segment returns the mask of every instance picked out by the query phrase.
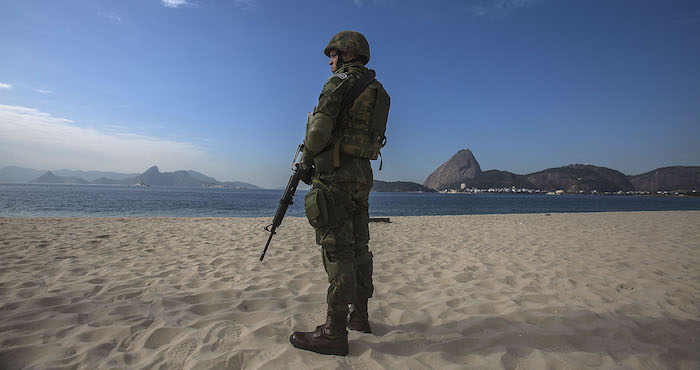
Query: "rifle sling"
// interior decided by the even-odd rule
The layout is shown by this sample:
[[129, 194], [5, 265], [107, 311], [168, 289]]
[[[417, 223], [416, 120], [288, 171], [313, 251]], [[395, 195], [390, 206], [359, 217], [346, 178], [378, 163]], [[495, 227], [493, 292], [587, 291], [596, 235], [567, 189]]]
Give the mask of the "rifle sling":
[[340, 109], [341, 111], [350, 106], [369, 85], [375, 80], [375, 76], [372, 72], [368, 71], [363, 77], [362, 76], [343, 98]]

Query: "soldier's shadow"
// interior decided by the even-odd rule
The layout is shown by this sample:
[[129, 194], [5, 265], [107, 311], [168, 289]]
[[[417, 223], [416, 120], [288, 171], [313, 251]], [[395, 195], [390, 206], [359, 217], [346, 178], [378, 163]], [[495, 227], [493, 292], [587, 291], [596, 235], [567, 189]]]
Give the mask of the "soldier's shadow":
[[503, 353], [501, 359], [504, 366], [517, 365], [517, 360], [537, 350], [548, 353], [554, 360], [558, 356], [565, 361], [568, 355], [575, 353], [578, 359], [583, 354], [599, 354], [598, 358], [610, 356], [616, 363], [636, 354], [648, 355], [670, 367], [679, 367], [681, 361], [700, 361], [698, 347], [700, 340], [700, 321], [689, 319], [684, 320], [659, 317], [626, 316], [611, 312], [600, 314], [588, 311], [574, 311], [561, 315], [539, 313], [535, 314], [508, 315], [508, 317], [527, 317], [528, 319], [507, 319], [501, 316], [481, 315], [465, 320], [447, 322], [435, 327], [421, 322], [390, 326], [379, 323], [372, 323], [373, 334], [353, 334], [350, 338], [350, 354], [359, 356], [368, 351], [397, 356], [412, 356], [424, 353], [440, 353], [449, 358], [458, 361], [469, 355], [486, 356], [496, 353]]

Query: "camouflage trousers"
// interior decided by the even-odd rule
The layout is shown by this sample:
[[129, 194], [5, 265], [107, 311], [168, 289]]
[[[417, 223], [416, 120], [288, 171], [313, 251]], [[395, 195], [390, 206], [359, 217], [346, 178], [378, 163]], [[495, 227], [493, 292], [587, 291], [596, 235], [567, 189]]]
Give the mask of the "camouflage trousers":
[[[369, 226], [368, 203], [371, 186], [365, 184], [353, 182], [343, 182], [326, 184], [315, 179], [312, 191], [323, 190], [326, 196], [326, 205], [329, 223], [319, 227], [313, 224], [316, 232], [316, 243], [321, 245], [323, 265], [328, 276], [329, 286], [327, 294], [328, 311], [329, 315], [345, 318], [348, 311], [348, 304], [358, 302], [365, 301], [371, 297], [374, 289], [372, 281], [373, 265], [373, 256], [368, 247], [369, 235]], [[308, 204], [305, 204], [309, 216]]]

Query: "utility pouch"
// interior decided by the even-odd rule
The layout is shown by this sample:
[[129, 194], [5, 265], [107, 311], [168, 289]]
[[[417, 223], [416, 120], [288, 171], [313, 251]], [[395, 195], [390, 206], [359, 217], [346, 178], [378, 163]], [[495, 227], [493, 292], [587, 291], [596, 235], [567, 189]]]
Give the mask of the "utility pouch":
[[378, 148], [377, 152], [386, 145], [386, 138], [385, 134], [389, 111], [390, 103], [390, 98], [389, 96], [380, 83], [377, 83], [377, 95], [373, 111], [372, 122], [370, 132], [370, 139], [371, 145]]
[[328, 212], [326, 204], [326, 200], [322, 189], [314, 187], [306, 194], [304, 202], [306, 215], [312, 227], [317, 228], [327, 227], [328, 223]]
[[[343, 199], [340, 194], [336, 195], [324, 184], [318, 180], [314, 180], [312, 189], [305, 195], [305, 212], [310, 224], [315, 228], [335, 228], [349, 216], [351, 209], [343, 206], [348, 200]], [[349, 202], [353, 202], [350, 198]]]
[[320, 153], [313, 158], [314, 163], [316, 170], [320, 173], [326, 173], [331, 171], [334, 169], [333, 156], [334, 151], [333, 148], [329, 148]]

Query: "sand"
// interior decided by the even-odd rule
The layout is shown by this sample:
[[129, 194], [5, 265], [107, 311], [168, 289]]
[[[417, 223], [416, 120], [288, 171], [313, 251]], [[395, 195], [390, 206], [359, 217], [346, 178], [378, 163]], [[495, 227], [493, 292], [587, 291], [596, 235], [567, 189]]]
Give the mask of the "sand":
[[371, 223], [371, 244], [375, 257], [375, 297], [369, 302], [374, 335], [351, 332], [349, 357], [325, 356], [293, 348], [287, 340], [292, 331], [311, 330], [324, 320], [327, 282], [311, 227], [304, 218], [286, 218], [262, 264], [258, 259], [268, 235], [263, 229], [269, 218], [100, 218], [0, 219], [0, 369], [37, 368], [291, 369], [310, 368], [372, 369], [531, 368], [700, 368], [700, 212], [633, 212], [627, 213], [539, 214], [408, 217], [391, 217], [392, 223]]

